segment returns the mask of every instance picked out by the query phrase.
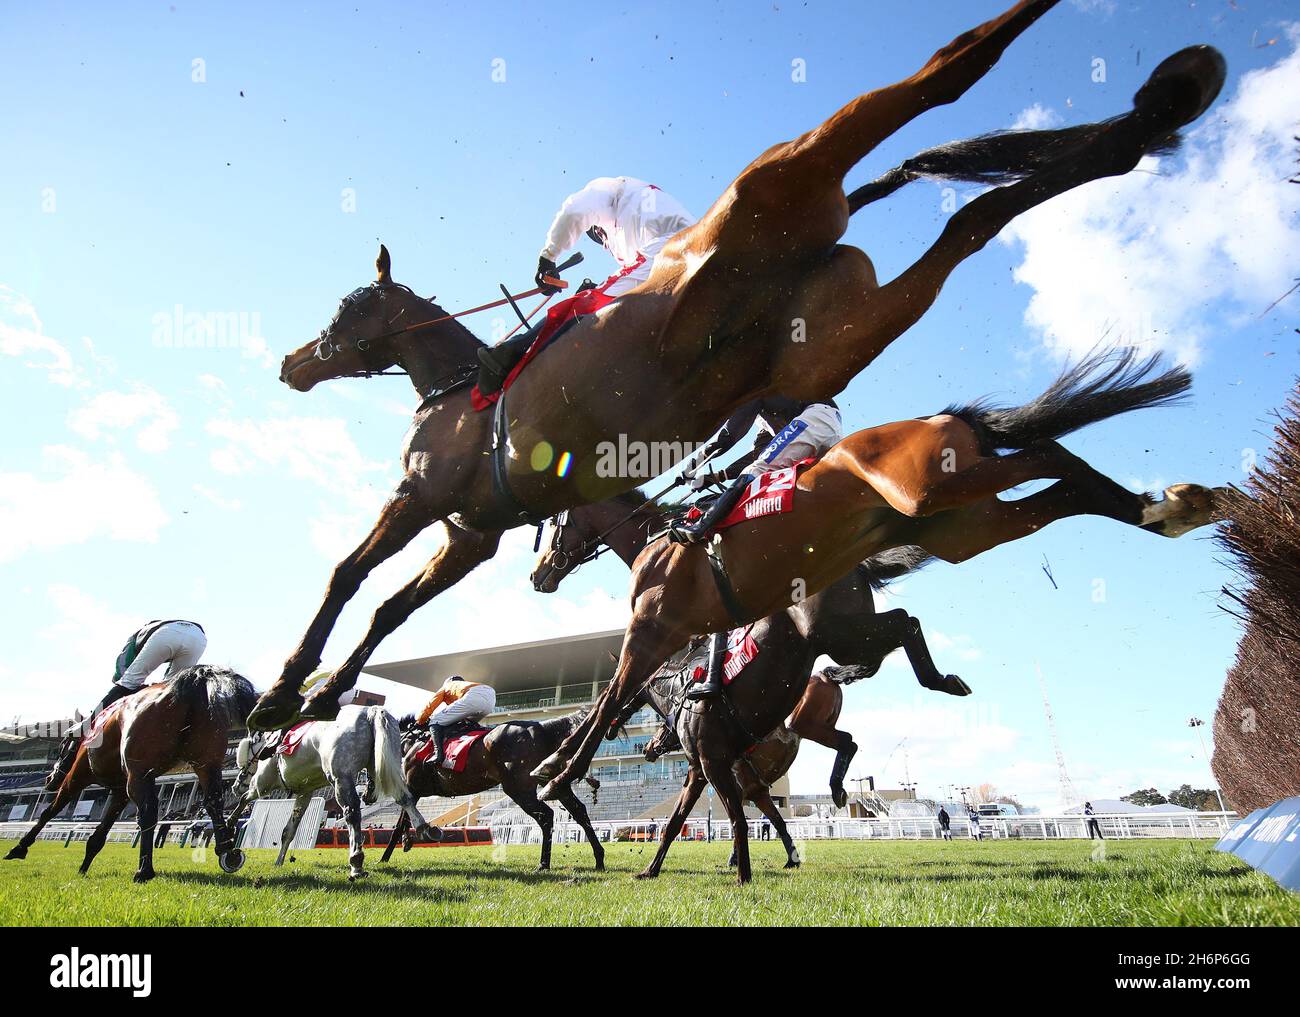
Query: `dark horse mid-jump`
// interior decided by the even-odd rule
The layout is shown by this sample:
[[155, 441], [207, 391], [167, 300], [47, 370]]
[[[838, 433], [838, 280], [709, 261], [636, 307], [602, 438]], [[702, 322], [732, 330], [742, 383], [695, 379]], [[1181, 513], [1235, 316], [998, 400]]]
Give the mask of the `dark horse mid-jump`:
[[[379, 642], [413, 612], [494, 554], [504, 530], [576, 505], [607, 499], [648, 477], [603, 474], [600, 446], [609, 440], [682, 450], [707, 438], [737, 406], [765, 394], [821, 401], [839, 392], [930, 307], [948, 276], [1020, 213], [1087, 181], [1128, 172], [1149, 152], [1163, 149], [1214, 100], [1225, 78], [1224, 59], [1211, 47], [1186, 48], [1162, 62], [1135, 96], [1133, 110], [1105, 121], [1057, 130], [991, 135], [924, 153], [848, 196], [844, 176], [885, 139], [928, 109], [956, 101], [994, 66], [1006, 47], [1059, 0], [1022, 0], [1005, 13], [955, 38], [909, 78], [858, 97], [808, 133], [770, 148], [747, 166], [698, 222], [666, 243], [647, 282], [571, 327], [524, 371], [494, 412], [472, 412], [468, 389], [447, 386], [475, 361], [481, 342], [434, 304], [393, 281], [388, 251], [381, 249], [376, 282], [349, 295], [321, 336], [285, 358], [280, 377], [298, 392], [325, 380], [401, 367], [424, 398], [406, 440], [403, 477], [369, 536], [334, 570], [323, 602], [277, 680], [249, 719], [254, 728], [284, 727], [300, 714], [327, 720]], [[840, 242], [852, 211], [921, 175], [1001, 183], [954, 212], [936, 242], [898, 277], [880, 286], [868, 255]], [[445, 544], [416, 578], [377, 610], [361, 642], [304, 710], [298, 688], [316, 666], [340, 611], [373, 569], [438, 520], [445, 529]], [[805, 342], [789, 341], [793, 320], [803, 321]], [[406, 326], [443, 318], [427, 330]]]
[[246, 678], [227, 669], [200, 664], [182, 671], [169, 682], [152, 685], [120, 701], [83, 742], [49, 806], [5, 858], [22, 860], [45, 826], [86, 788], [97, 783], [111, 790], [107, 809], [87, 842], [81, 873], [85, 875], [129, 797], [139, 813], [139, 865], [133, 880], [141, 883], [155, 877], [152, 858], [158, 809], [156, 778], [183, 763], [191, 766], [201, 788], [203, 804], [213, 824], [217, 857], [223, 871], [234, 872], [243, 865], [243, 853], [234, 846], [234, 834], [224, 817], [222, 772], [230, 729], [240, 727], [258, 695]]
[[[458, 772], [417, 759], [407, 750], [404, 766], [406, 783], [417, 799], [429, 796], [459, 797], [477, 794], [499, 786], [512, 801], [538, 824], [542, 833], [542, 849], [539, 869], [550, 869], [553, 810], [537, 797], [538, 781], [530, 772], [581, 723], [586, 711], [570, 715], [539, 722], [514, 721], [496, 726], [473, 744], [463, 770]], [[593, 828], [584, 805], [570, 787], [556, 797], [583, 829], [591, 845], [597, 870], [604, 869], [604, 850]], [[403, 811], [382, 858], [386, 862], [397, 843], [410, 828], [409, 816]], [[401, 721], [404, 748], [409, 748], [424, 731], [410, 716]]]
[[[764, 625], [749, 630], [759, 652], [745, 679], [762, 683], [776, 671], [789, 671], [807, 681], [817, 659], [825, 653], [842, 665], [854, 665], [853, 680], [874, 675], [889, 654], [902, 647], [921, 686], [962, 697], [972, 691], [960, 677], [937, 671], [918, 620], [901, 608], [877, 613], [875, 594], [894, 580], [922, 566], [931, 556], [919, 548], [904, 547], [871, 558], [826, 589], [766, 619]], [[608, 546], [630, 567], [649, 541], [649, 534], [661, 531], [667, 521], [662, 509], [633, 493], [561, 513], [551, 524], [551, 540], [532, 572], [533, 585], [540, 592], [555, 592], [565, 577], [598, 554], [602, 546]], [[842, 807], [848, 799], [842, 782], [857, 748], [848, 732], [834, 729], [844, 699], [838, 682], [811, 682], [784, 725], [795, 735], [823, 745], [837, 752], [829, 784], [836, 804]], [[687, 660], [691, 666], [708, 661], [705, 647], [694, 647]], [[669, 670], [686, 666], [676, 661], [664, 666]]]
[[[552, 779], [542, 798], [584, 773], [605, 730], [625, 704], [692, 635], [726, 630], [789, 606], [796, 591], [820, 591], [873, 555], [909, 545], [954, 564], [1033, 533], [1056, 520], [1083, 514], [1100, 515], [1171, 538], [1213, 521], [1221, 511], [1221, 493], [1190, 483], [1167, 488], [1163, 500], [1132, 493], [1064, 449], [1055, 439], [1118, 414], [1179, 400], [1190, 388], [1190, 375], [1180, 367], [1161, 372], [1158, 357], [1139, 362], [1131, 348], [1122, 353], [1097, 354], [1066, 370], [1046, 392], [1020, 408], [977, 403], [928, 417], [891, 423], [850, 434], [798, 478], [793, 511], [735, 525], [721, 532], [711, 548], [654, 540], [635, 560], [630, 595], [633, 611], [615, 676], [585, 724], [535, 773]], [[739, 793], [729, 773], [705, 773], [736, 819]], [[1037, 479], [1056, 481], [1045, 489], [1013, 502], [996, 495]]]

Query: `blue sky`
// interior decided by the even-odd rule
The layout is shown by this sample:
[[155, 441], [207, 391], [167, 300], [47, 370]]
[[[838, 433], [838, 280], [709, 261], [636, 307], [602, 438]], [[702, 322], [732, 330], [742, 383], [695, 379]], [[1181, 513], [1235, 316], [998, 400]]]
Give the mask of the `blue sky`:
[[[5, 14], [11, 46], [0, 68], [8, 159], [0, 161], [0, 388], [5, 438], [0, 466], [0, 568], [7, 596], [0, 628], [0, 720], [46, 718], [89, 706], [105, 687], [120, 643], [145, 618], [191, 616], [209, 630], [209, 657], [268, 685], [315, 608], [332, 564], [363, 535], [397, 474], [396, 456], [415, 398], [404, 378], [335, 382], [300, 396], [276, 381], [278, 358], [316, 333], [344, 293], [368, 280], [379, 240], [392, 250], [394, 277], [454, 308], [490, 300], [500, 281], [527, 286], [549, 219], [564, 196], [595, 175], [628, 174], [655, 181], [698, 213], [764, 147], [809, 128], [856, 94], [908, 74], [951, 37], [1005, 5], [986, 1], [901, 4], [474, 5], [125, 4], [12, 5]], [[1073, 193], [1024, 218], [955, 274], [933, 310], [848, 389], [842, 401], [850, 429], [927, 412], [990, 392], [1016, 403], [1041, 391], [1065, 358], [1107, 335], [1171, 351], [1196, 369], [1194, 403], [1109, 422], [1070, 439], [1071, 447], [1131, 487], [1236, 482], [1296, 375], [1295, 298], [1263, 313], [1290, 286], [1300, 259], [1299, 188], [1288, 185], [1300, 74], [1294, 9], [1284, 2], [1075, 2], [1049, 13], [961, 103], [930, 113], [881, 146], [849, 179], [861, 183], [927, 145], [1013, 124], [1075, 123], [1119, 113], [1158, 59], [1187, 43], [1211, 42], [1228, 57], [1229, 83], [1180, 155]], [[1185, 719], [1211, 715], [1238, 633], [1215, 596], [1229, 577], [1206, 538], [1166, 541], [1101, 520], [1074, 520], [957, 568], [939, 565], [897, 587], [890, 599], [922, 619], [941, 667], [963, 674], [977, 694], [962, 704], [920, 691], [898, 660], [849, 693], [844, 720], [864, 749], [853, 772], [894, 787], [907, 774], [931, 794], [985, 781], [1048, 808], [1056, 802], [1055, 765], [1034, 670], [1043, 668], [1075, 785], [1093, 797], [1210, 779]], [[496, 560], [419, 614], [379, 650], [378, 661], [619, 625], [625, 616], [626, 572], [602, 561], [547, 599], [528, 588], [531, 533], [515, 531]], [[857, 216], [847, 235], [891, 278], [936, 236], [951, 207], [940, 187], [920, 183]], [[336, 630], [325, 663], [341, 661], [376, 605], [434, 551], [431, 533], [374, 575]], [[169, 346], [173, 321], [188, 314], [225, 316], [237, 341], [197, 348]], [[821, 790], [830, 759], [812, 747], [795, 766], [796, 789]], [[587, 246], [590, 275], [605, 270], [604, 255]], [[1039, 569], [1046, 556], [1060, 589]]]

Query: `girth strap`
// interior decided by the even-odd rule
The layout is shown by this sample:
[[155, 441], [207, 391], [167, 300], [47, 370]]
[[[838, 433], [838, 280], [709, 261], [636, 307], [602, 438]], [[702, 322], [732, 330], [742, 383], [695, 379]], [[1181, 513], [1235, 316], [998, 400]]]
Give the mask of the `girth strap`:
[[535, 525], [547, 517], [533, 515], [516, 497], [509, 484], [506, 456], [506, 450], [509, 443], [508, 420], [505, 409], [506, 395], [503, 390], [494, 407], [491, 453], [493, 483], [498, 494], [522, 522]]
[[714, 580], [720, 596], [732, 620], [737, 627], [745, 625], [748, 619], [745, 610], [741, 604], [729, 578], [721, 552], [721, 541], [710, 540], [705, 545], [706, 554]]

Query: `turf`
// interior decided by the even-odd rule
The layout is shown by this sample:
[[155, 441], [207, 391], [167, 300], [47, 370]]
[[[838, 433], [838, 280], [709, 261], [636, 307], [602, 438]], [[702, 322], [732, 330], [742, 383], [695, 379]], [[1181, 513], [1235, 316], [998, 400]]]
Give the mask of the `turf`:
[[755, 882], [739, 888], [725, 867], [728, 844], [676, 844], [658, 881], [632, 880], [652, 855], [650, 846], [611, 844], [605, 873], [596, 873], [586, 844], [556, 847], [553, 870], [538, 873], [536, 846], [420, 849], [381, 865], [378, 852], [367, 853], [370, 878], [349, 885], [341, 850], [297, 851], [296, 862], [276, 870], [272, 851], [250, 851], [247, 865], [236, 875], [221, 874], [211, 853], [201, 859], [173, 846], [155, 853], [158, 878], [140, 887], [130, 882], [136, 855], [127, 845], [108, 845], [87, 877], [77, 875], [82, 846], [38, 843], [25, 861], [0, 862], [0, 925], [577, 925], [639, 924], [768, 925], [1300, 925], [1300, 899], [1204, 841], [1107, 842], [1104, 857], [1095, 857], [1088, 842], [951, 842], [813, 842], [805, 844], [802, 869], [783, 871], [784, 854], [776, 843], [755, 845]]

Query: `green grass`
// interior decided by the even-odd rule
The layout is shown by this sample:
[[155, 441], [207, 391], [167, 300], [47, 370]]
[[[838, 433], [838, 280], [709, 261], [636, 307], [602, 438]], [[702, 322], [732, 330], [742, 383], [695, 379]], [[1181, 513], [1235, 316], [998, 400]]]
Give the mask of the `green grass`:
[[25, 861], [0, 862], [0, 925], [537, 925], [674, 924], [733, 925], [1300, 925], [1300, 895], [1290, 894], [1234, 858], [1197, 841], [1108, 842], [1104, 859], [1094, 859], [1088, 842], [805, 842], [802, 869], [783, 871], [784, 854], [776, 842], [754, 846], [755, 883], [739, 888], [725, 867], [729, 844], [676, 844], [658, 881], [632, 880], [651, 856], [652, 847], [610, 845], [606, 873], [594, 873], [586, 844], [557, 847], [551, 872], [536, 872], [537, 847], [419, 849], [381, 865], [378, 852], [368, 852], [369, 879], [349, 885], [342, 850], [297, 851], [297, 862], [276, 870], [272, 851], [252, 851], [239, 874], [223, 875], [210, 852], [201, 862], [174, 845], [155, 852], [158, 879], [140, 887], [130, 882], [136, 855], [127, 845], [108, 845], [86, 878], [77, 874], [83, 847], [39, 842]]

